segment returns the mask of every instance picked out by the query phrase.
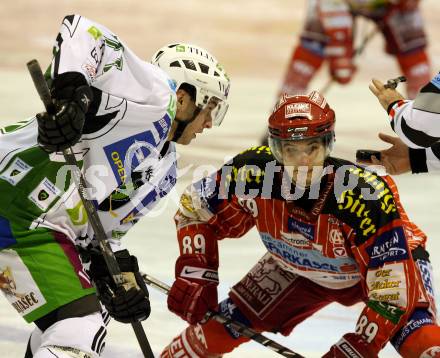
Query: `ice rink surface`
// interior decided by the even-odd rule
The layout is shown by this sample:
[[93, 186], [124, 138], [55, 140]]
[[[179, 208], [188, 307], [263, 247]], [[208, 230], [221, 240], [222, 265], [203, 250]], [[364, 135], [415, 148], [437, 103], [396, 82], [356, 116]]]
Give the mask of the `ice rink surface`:
[[[55, 6], [49, 0], [38, 2], [52, 7], [51, 15], [40, 6], [28, 5], [23, 0], [1, 5], [0, 20], [0, 36], [4, 41], [0, 55], [0, 125], [26, 118], [41, 110], [42, 106], [25, 69], [25, 62], [36, 56], [44, 66], [50, 62], [50, 47], [63, 15], [76, 12], [94, 19], [113, 29], [138, 54], [147, 58], [159, 46], [177, 40], [184, 40], [200, 44], [212, 50], [224, 65], [231, 77], [230, 110], [222, 126], [208, 131], [189, 147], [179, 147], [181, 169], [184, 174], [176, 188], [149, 217], [143, 219], [126, 237], [126, 245], [138, 258], [143, 271], [171, 285], [174, 271], [174, 262], [178, 252], [172, 219], [181, 191], [195, 177], [219, 167], [224, 160], [258, 143], [293, 44], [302, 20], [304, 0], [240, 1], [240, 6], [234, 1], [213, 2], [201, 0], [184, 1], [185, 5], [178, 9], [169, 2], [149, 4], [127, 1], [125, 7], [113, 1], [97, 1], [92, 4], [81, 1], [58, 1]], [[376, 137], [379, 131], [391, 134], [386, 115], [368, 89], [368, 81], [373, 75], [384, 80], [399, 75], [393, 60], [381, 53], [383, 42], [379, 35], [372, 42], [358, 62], [359, 72], [354, 81], [346, 87], [331, 86], [326, 98], [337, 114], [336, 145], [333, 155], [353, 160], [357, 148], [385, 148]], [[440, 231], [437, 221], [440, 217], [440, 176], [432, 175], [406, 175], [395, 177], [404, 206], [410, 217], [429, 236], [428, 246], [434, 268], [437, 272], [436, 293], [440, 295]], [[331, 305], [297, 327], [290, 337], [268, 334], [272, 338], [307, 357], [319, 357], [346, 332], [353, 331], [361, 306], [347, 308], [337, 305]], [[220, 299], [226, 297], [229, 288], [245, 274], [263, 254], [265, 249], [253, 230], [240, 240], [225, 240], [220, 243]], [[165, 295], [150, 288], [153, 313], [143, 325], [156, 354], [187, 325], [167, 310]], [[0, 357], [22, 357], [32, 326], [26, 324], [2, 297], [0, 303]], [[103, 358], [141, 357], [134, 334], [130, 326], [111, 321]], [[227, 357], [276, 357], [275, 353], [254, 343], [247, 343], [231, 353]], [[436, 0], [424, 0], [423, 9], [432, 43], [439, 27], [434, 18], [440, 7]], [[440, 45], [433, 43], [429, 50], [433, 60], [433, 71], [439, 68]], [[324, 69], [313, 83], [313, 88], [320, 89], [328, 79]], [[399, 357], [388, 345], [379, 357]], [[19, 26], [15, 23], [19, 17], [33, 26]]]

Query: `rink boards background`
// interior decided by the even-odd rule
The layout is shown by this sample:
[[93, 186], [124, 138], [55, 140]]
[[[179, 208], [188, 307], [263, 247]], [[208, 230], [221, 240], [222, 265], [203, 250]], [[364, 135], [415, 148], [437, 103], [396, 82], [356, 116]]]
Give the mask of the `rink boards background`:
[[[148, 59], [157, 48], [167, 43], [186, 40], [209, 48], [221, 61], [232, 79], [229, 113], [222, 126], [209, 131], [195, 141], [190, 148], [178, 147], [181, 157], [179, 165], [185, 173], [177, 187], [148, 218], [144, 218], [126, 237], [126, 245], [138, 258], [143, 271], [171, 285], [174, 272], [174, 262], [178, 252], [172, 219], [180, 193], [193, 178], [219, 167], [224, 160], [251, 146], [257, 145], [292, 48], [301, 25], [304, 8], [304, 0], [255, 1], [241, 0], [239, 4], [232, 0], [217, 2], [190, 0], [178, 5], [171, 2], [152, 3], [97, 1], [87, 5], [85, 1], [57, 1], [39, 1], [39, 8], [24, 1], [0, 5], [0, 36], [2, 43], [0, 54], [0, 126], [29, 117], [43, 108], [24, 68], [27, 61], [36, 56], [44, 67], [49, 63], [52, 43], [64, 14], [79, 13], [103, 23], [117, 34], [140, 56]], [[358, 62], [360, 68], [354, 82], [347, 87], [332, 86], [326, 98], [337, 113], [337, 139], [334, 155], [353, 160], [355, 148], [383, 148], [376, 136], [379, 131], [390, 133], [386, 115], [368, 89], [368, 81], [373, 75], [384, 80], [399, 75], [393, 60], [382, 53], [383, 42], [379, 34], [372, 41]], [[438, 227], [440, 180], [438, 175], [407, 175], [394, 178], [399, 186], [402, 202], [410, 217], [429, 235], [428, 247], [434, 267], [437, 271], [436, 292], [440, 295], [440, 231]], [[270, 336], [308, 357], [319, 357], [346, 332], [353, 330], [361, 305], [349, 309], [332, 304], [295, 329], [291, 337]], [[264, 248], [257, 235], [254, 229], [240, 240], [225, 240], [220, 243], [220, 298], [225, 298], [229, 288], [247, 272], [264, 252]], [[150, 288], [153, 312], [144, 326], [154, 351], [158, 353], [178, 333], [185, 327], [185, 323], [166, 310], [166, 296]], [[0, 298], [0, 352], [14, 358], [23, 356], [28, 335], [32, 330], [8, 304], [4, 298]], [[130, 326], [111, 321], [104, 357], [140, 357], [136, 340]], [[422, 7], [431, 41], [430, 52], [434, 70], [439, 68], [440, 44], [434, 42], [434, 36], [439, 30], [435, 15], [440, 9], [440, 5], [433, 0], [425, 0]], [[250, 342], [227, 356], [234, 357], [276, 357], [275, 353]], [[313, 83], [313, 88], [320, 89], [327, 80], [327, 73], [323, 69]], [[390, 346], [381, 353], [381, 357], [398, 357]], [[359, 32], [372, 28], [363, 22]]]

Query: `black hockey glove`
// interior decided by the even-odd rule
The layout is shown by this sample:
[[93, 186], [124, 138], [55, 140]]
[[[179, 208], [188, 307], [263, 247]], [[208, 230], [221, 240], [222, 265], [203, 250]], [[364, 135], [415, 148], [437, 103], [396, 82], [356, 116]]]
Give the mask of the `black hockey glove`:
[[38, 142], [43, 149], [48, 153], [61, 151], [77, 143], [81, 137], [85, 119], [85, 115], [93, 99], [93, 93], [90, 87], [87, 83], [83, 75], [73, 72], [68, 72], [61, 75], [54, 80], [51, 92], [55, 106], [56, 114], [49, 114], [45, 112], [37, 114], [38, 128]]
[[124, 277], [125, 282], [123, 286], [116, 287], [108, 271], [103, 256], [99, 253], [91, 253], [90, 275], [94, 282], [98, 292], [98, 296], [101, 302], [107, 309], [111, 317], [120, 322], [125, 323], [131, 323], [144, 320], [148, 318], [151, 311], [148, 291], [140, 273], [136, 257], [129, 254], [128, 250], [123, 250], [114, 253]]

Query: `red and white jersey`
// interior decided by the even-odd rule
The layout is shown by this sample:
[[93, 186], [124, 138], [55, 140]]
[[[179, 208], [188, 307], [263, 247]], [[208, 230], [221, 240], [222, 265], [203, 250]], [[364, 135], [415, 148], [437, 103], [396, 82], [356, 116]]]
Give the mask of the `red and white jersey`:
[[255, 225], [267, 250], [280, 264], [284, 269], [304, 277], [324, 287], [335, 289], [351, 287], [360, 282], [367, 298], [366, 306], [362, 313], [370, 321], [374, 321], [376, 333], [370, 342], [378, 351], [397, 331], [414, 308], [419, 305], [428, 306], [429, 299], [422, 286], [411, 252], [418, 246], [425, 247], [426, 236], [408, 218], [401, 205], [395, 184], [389, 177], [381, 177], [349, 162], [334, 158], [327, 159], [327, 173], [319, 184], [302, 193], [291, 184], [275, 161], [268, 147], [256, 147], [241, 153], [215, 173], [190, 186], [181, 198], [181, 206], [175, 217], [181, 254], [196, 253], [207, 255], [211, 261], [218, 261], [218, 241], [227, 238], [240, 238]]

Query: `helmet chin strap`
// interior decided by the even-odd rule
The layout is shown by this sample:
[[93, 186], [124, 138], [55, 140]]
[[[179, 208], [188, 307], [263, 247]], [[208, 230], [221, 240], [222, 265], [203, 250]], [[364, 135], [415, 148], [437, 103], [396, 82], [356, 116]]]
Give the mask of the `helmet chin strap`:
[[192, 118], [188, 120], [183, 120], [179, 119], [176, 117], [173, 119], [177, 122], [177, 126], [171, 141], [176, 142], [179, 140], [188, 124], [194, 121], [201, 109], [198, 106], [195, 110]]
[[190, 122], [183, 121], [176, 118], [174, 119], [177, 123], [177, 126], [171, 141], [175, 142], [179, 141], [178, 140], [182, 135], [184, 131], [184, 130], [189, 123]]

